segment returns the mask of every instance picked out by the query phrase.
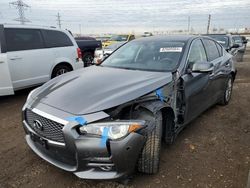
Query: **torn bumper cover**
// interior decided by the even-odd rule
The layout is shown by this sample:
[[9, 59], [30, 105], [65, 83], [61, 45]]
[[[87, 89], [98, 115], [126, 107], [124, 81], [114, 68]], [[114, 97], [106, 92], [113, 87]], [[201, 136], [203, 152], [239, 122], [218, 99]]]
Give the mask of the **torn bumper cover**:
[[[35, 124], [31, 125], [30, 121], [24, 117], [23, 123], [26, 134], [25, 138], [28, 144], [33, 151], [42, 158], [52, 164], [64, 170], [72, 172], [78, 177], [86, 179], [116, 179], [130, 175], [134, 171], [138, 158], [140, 152], [145, 142], [145, 137], [142, 135], [135, 132], [130, 133], [126, 137], [116, 140], [106, 140], [104, 145], [101, 144], [103, 140], [99, 137], [79, 134], [76, 127], [80, 127], [78, 123], [74, 121], [64, 125], [62, 129], [63, 141], [54, 141], [36, 131], [38, 127], [34, 128]], [[53, 135], [57, 135], [56, 130], [52, 129]]]

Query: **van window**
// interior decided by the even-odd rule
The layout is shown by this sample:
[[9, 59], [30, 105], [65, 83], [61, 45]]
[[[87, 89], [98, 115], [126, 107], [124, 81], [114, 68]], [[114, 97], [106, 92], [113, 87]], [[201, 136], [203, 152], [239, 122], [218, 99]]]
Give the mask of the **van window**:
[[211, 61], [212, 61], [220, 57], [219, 52], [216, 45], [214, 41], [206, 39], [203, 39], [206, 52], [207, 52], [208, 60]]
[[43, 30], [43, 33], [45, 38], [46, 46], [50, 48], [56, 47], [60, 47], [73, 46], [73, 44], [69, 37], [64, 33], [59, 31], [49, 30]]
[[6, 39], [7, 47], [7, 51], [17, 51], [24, 50], [39, 49], [44, 48], [44, 45], [40, 30], [32, 29], [27, 29], [11, 28], [7, 28], [4, 30]]

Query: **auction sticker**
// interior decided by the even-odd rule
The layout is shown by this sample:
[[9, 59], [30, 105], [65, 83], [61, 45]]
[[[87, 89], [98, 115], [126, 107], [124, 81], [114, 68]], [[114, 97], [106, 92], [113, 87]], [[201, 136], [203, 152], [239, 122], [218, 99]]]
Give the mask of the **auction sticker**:
[[182, 52], [182, 47], [163, 47], [165, 48], [160, 48], [160, 52]]
[[225, 41], [218, 41], [220, 40], [216, 41], [221, 44], [225, 44], [227, 42]]

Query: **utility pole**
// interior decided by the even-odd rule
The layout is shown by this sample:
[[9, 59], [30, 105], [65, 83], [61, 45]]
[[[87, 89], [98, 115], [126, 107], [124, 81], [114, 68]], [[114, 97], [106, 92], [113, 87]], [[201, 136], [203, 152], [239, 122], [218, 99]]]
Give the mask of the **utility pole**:
[[210, 26], [211, 18], [211, 14], [209, 14], [208, 21], [207, 30], [207, 34], [209, 34]]
[[59, 13], [59, 11], [57, 15], [56, 14], [57, 19], [57, 23], [60, 29], [61, 29], [61, 17]]
[[14, 19], [15, 21], [19, 21], [20, 23], [20, 24], [24, 25], [26, 22], [30, 22], [30, 20], [26, 19], [24, 13], [25, 9], [31, 7], [25, 3], [21, 0], [18, 0], [14, 2], [10, 2], [10, 6], [11, 5], [15, 6], [18, 11], [19, 18]]
[[188, 34], [190, 34], [190, 16], [188, 16]]

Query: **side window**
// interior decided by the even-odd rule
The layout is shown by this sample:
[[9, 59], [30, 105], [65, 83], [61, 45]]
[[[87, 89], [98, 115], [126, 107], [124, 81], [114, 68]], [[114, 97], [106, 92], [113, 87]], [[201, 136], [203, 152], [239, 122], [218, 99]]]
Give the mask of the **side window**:
[[69, 37], [64, 33], [60, 31], [48, 30], [43, 30], [44, 35], [46, 44], [47, 47], [51, 48], [56, 47], [60, 47], [73, 46], [73, 44]]
[[220, 46], [217, 42], [216, 44], [217, 48], [219, 52], [219, 54], [220, 58], [223, 54], [223, 50], [222, 46]]
[[7, 28], [4, 30], [6, 39], [7, 47], [7, 51], [19, 51], [24, 50], [39, 49], [44, 48], [44, 45], [40, 30], [32, 29], [25, 29], [11, 28]]
[[204, 41], [205, 50], [206, 50], [209, 62], [210, 61], [216, 60], [215, 59], [220, 57], [219, 52], [214, 41], [206, 39], [202, 40]]
[[192, 65], [197, 63], [206, 62], [207, 60], [206, 54], [202, 43], [201, 40], [195, 40], [191, 46], [191, 48], [189, 54], [188, 61], [189, 67], [192, 67]]

